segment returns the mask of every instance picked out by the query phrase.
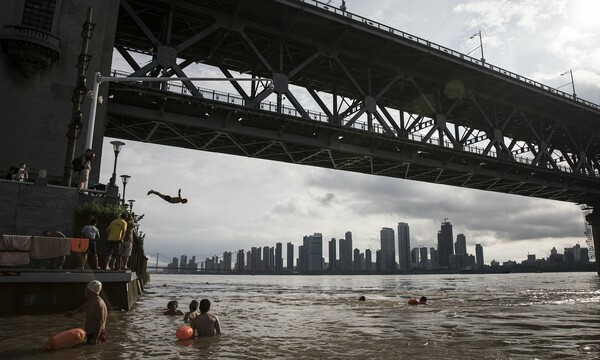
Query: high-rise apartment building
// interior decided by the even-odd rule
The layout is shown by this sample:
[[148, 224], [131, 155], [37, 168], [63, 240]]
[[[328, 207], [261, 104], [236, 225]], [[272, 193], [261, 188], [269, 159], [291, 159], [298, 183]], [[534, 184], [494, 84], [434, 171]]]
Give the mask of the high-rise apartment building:
[[385, 227], [380, 230], [380, 240], [381, 248], [383, 259], [383, 271], [395, 271], [395, 236], [393, 228], [385, 228]]
[[334, 272], [338, 270], [337, 268], [336, 259], [336, 240], [337, 239], [333, 238], [328, 242], [328, 249], [329, 269], [328, 267], [329, 272]]
[[261, 270], [264, 272], [270, 272], [271, 268], [270, 257], [270, 249], [268, 246], [264, 246], [263, 249], [263, 260], [261, 264]]
[[449, 221], [444, 221], [441, 225], [441, 229], [438, 233], [438, 243], [439, 265], [442, 267], [449, 267], [449, 256], [453, 254], [453, 232], [452, 225]]
[[365, 252], [365, 270], [368, 271], [373, 271], [372, 254], [371, 250], [370, 249], [366, 249]]
[[419, 254], [420, 256], [419, 248], [413, 248], [411, 251], [411, 264], [412, 268], [419, 268]]
[[439, 266], [439, 254], [438, 250], [431, 246], [430, 251], [431, 267], [434, 268], [438, 268]]
[[306, 256], [306, 271], [312, 272], [313, 271], [322, 271], [323, 257], [323, 249], [322, 234], [318, 233], [312, 234], [314, 235], [304, 236], [303, 240], [304, 252]]
[[294, 269], [294, 245], [290, 242], [288, 242], [287, 245], [287, 255], [286, 253], [287, 261], [287, 269], [291, 271]]
[[398, 240], [399, 270], [402, 272], [406, 272], [410, 271], [411, 267], [410, 260], [410, 237], [409, 224], [402, 222], [398, 222]]
[[223, 254], [223, 266], [220, 270], [230, 272], [232, 269], [232, 253], [228, 251], [225, 251]]
[[420, 247], [419, 250], [419, 258], [420, 268], [425, 269], [427, 268], [428, 262], [427, 250], [429, 250], [425, 247]]
[[237, 256], [236, 259], [236, 271], [241, 272], [242, 272], [245, 270], [244, 251], [245, 250], [238, 250]]
[[282, 247], [282, 243], [278, 242], [275, 247], [275, 259], [274, 263], [275, 267], [274, 270], [279, 273], [283, 271], [283, 260]]
[[484, 259], [483, 248], [481, 244], [476, 244], [475, 246], [476, 264], [480, 266], [484, 265]]
[[361, 266], [361, 256], [360, 251], [357, 247], [353, 252], [353, 267], [355, 268], [352, 270], [358, 272], [363, 270]]
[[340, 270], [345, 272], [349, 272], [353, 270], [352, 262], [353, 262], [352, 234], [349, 230], [345, 234], [345, 238], [339, 240], [339, 256]]
[[461, 234], [458, 234], [456, 238], [455, 249], [455, 254], [458, 255], [462, 255], [467, 254], [466, 241], [466, 237], [464, 234], [460, 233]]

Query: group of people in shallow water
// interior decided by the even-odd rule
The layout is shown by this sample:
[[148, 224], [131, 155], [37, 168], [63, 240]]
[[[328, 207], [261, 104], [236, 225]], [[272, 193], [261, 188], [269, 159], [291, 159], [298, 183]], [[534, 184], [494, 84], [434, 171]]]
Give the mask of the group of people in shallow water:
[[199, 302], [196, 300], [192, 300], [189, 305], [189, 312], [184, 313], [178, 309], [178, 301], [172, 300], [168, 302], [167, 309], [162, 315], [183, 315], [184, 322], [189, 323], [196, 336], [203, 337], [217, 335], [221, 335], [220, 322], [218, 316], [209, 312], [211, 303], [208, 299], [203, 299]]
[[[87, 344], [94, 345], [107, 341], [106, 325], [108, 312], [106, 305], [100, 294], [102, 287], [102, 283], [97, 280], [92, 280], [85, 286], [85, 297], [87, 301], [81, 306], [74, 310], [66, 312], [66, 316], [70, 317], [78, 313], [85, 313], [85, 321], [84, 328], [87, 339]], [[196, 336], [201, 337], [216, 335], [221, 335], [220, 322], [218, 316], [209, 312], [211, 303], [208, 299], [203, 299], [199, 302], [196, 300], [192, 300], [189, 306], [190, 311], [185, 314], [177, 309], [179, 303], [175, 300], [169, 301], [168, 306], [168, 310], [163, 313], [165, 315], [184, 315], [183, 320], [191, 326]]]

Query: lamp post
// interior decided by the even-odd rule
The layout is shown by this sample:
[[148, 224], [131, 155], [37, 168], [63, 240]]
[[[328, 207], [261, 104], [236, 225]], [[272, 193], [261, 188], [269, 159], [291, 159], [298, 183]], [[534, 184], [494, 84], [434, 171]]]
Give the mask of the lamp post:
[[570, 74], [571, 82], [563, 85], [557, 88], [557, 89], [561, 89], [560, 88], [570, 84], [572, 85], [573, 94], [573, 98], [576, 98], [576, 94], [574, 84], [572, 69], [570, 69], [570, 70], [563, 73], [559, 76], [563, 76], [567, 74]]
[[113, 172], [112, 176], [110, 180], [110, 186], [116, 186], [116, 175], [117, 159], [123, 145], [124, 147], [125, 143], [120, 141], [110, 141], [113, 146], [114, 156], [115, 154]]
[[129, 205], [129, 209], [131, 214], [133, 213], [133, 207], [135, 200], [131, 199], [128, 200]]
[[472, 39], [477, 36], [478, 36], [480, 41], [480, 45], [467, 54], [468, 55], [474, 51], [478, 48], [480, 48], [481, 52], [481, 61], [483, 65], [485, 62], [484, 54], [483, 49], [482, 39], [481, 30], [479, 30], [479, 31], [471, 36], [470, 39]]
[[125, 196], [126, 186], [128, 182], [131, 177], [132, 176], [126, 175], [122, 175], [119, 177], [121, 177], [123, 185], [122, 203], [123, 206], [125, 206]]

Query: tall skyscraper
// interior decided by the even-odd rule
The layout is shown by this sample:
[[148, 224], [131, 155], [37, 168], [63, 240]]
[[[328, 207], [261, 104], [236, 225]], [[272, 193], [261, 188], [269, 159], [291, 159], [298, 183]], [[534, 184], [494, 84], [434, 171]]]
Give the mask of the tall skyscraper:
[[413, 248], [411, 251], [411, 259], [412, 267], [414, 268], [418, 268], [419, 266], [419, 248]]
[[304, 252], [307, 258], [305, 261], [307, 266], [306, 271], [312, 272], [313, 271], [322, 271], [323, 255], [323, 249], [322, 234], [318, 233], [314, 233], [313, 235], [305, 236], [303, 240]]
[[383, 270], [388, 271], [395, 271], [395, 235], [393, 229], [384, 227], [380, 231], [380, 240], [381, 248], [383, 259]]
[[475, 247], [476, 261], [477, 265], [481, 266], [484, 265], [484, 259], [483, 248], [481, 244], [476, 244]]
[[452, 225], [449, 221], [444, 221], [441, 225], [441, 229], [438, 233], [438, 242], [439, 264], [442, 267], [449, 267], [449, 256], [453, 254], [453, 232]]
[[294, 245], [290, 242], [288, 242], [287, 245], [287, 269], [291, 271], [294, 267]]
[[427, 248], [425, 247], [420, 247], [419, 249], [420, 255], [419, 253], [419, 258], [420, 268], [425, 269], [427, 268], [428, 260], [427, 252]]
[[283, 262], [282, 247], [282, 243], [278, 242], [275, 247], [275, 259], [274, 263], [275, 267], [274, 271], [279, 273], [282, 272], [283, 268]]
[[373, 271], [372, 254], [371, 250], [370, 249], [366, 249], [365, 252], [365, 270], [368, 271]]
[[437, 250], [433, 247], [431, 247], [430, 250], [431, 267], [434, 268], [440, 267], [439, 266], [439, 255], [438, 250]]
[[467, 254], [466, 242], [466, 238], [464, 234], [460, 233], [461, 234], [458, 234], [456, 238], [455, 249], [455, 254], [458, 255], [462, 255]]
[[268, 246], [264, 246], [263, 249], [263, 259], [261, 269], [264, 272], [270, 272], [271, 268], [270, 259], [270, 249]]
[[232, 253], [228, 251], [225, 251], [223, 254], [223, 266], [221, 270], [224, 271], [230, 272], [232, 269]]
[[238, 250], [237, 256], [236, 259], [236, 271], [241, 272], [243, 272], [245, 269], [244, 250]]
[[328, 254], [329, 262], [329, 269], [328, 267], [329, 272], [333, 272], [337, 271], [336, 260], [336, 240], [337, 239], [333, 238], [328, 242], [328, 250], [329, 256]]
[[398, 242], [399, 266], [399, 270], [403, 272], [407, 272], [411, 270], [410, 257], [410, 237], [409, 224], [402, 222], [398, 222]]
[[345, 233], [345, 239], [339, 239], [339, 270], [343, 272], [349, 272], [353, 270], [352, 261], [352, 255], [353, 257], [352, 250], [352, 233], [349, 231]]
[[354, 269], [352, 270], [358, 272], [363, 270], [361, 266], [361, 262], [360, 251], [357, 247], [353, 252], [353, 259], [354, 257], [353, 265]]
[[347, 271], [352, 271], [353, 267], [353, 252], [352, 254], [353, 248], [353, 241], [352, 234], [349, 230], [345, 234], [345, 243], [344, 241], [345, 247], [344, 251], [345, 253], [345, 260], [344, 269]]

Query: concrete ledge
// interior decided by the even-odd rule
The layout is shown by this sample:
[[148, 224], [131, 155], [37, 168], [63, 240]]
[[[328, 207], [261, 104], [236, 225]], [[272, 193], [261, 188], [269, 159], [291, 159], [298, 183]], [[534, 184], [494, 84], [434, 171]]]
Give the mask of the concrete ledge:
[[92, 280], [98, 280], [103, 283], [116, 282], [128, 282], [138, 280], [136, 272], [114, 271], [90, 271], [66, 272], [63, 270], [58, 270], [55, 272], [50, 272], [47, 270], [37, 271], [28, 269], [25, 271], [21, 271], [14, 269], [9, 270], [3, 270], [0, 274], [0, 283], [29, 283], [33, 282], [54, 283], [75, 283], [88, 282]]
[[137, 276], [136, 272], [122, 271], [85, 271], [65, 272], [64, 270], [48, 271], [35, 270], [1, 269], [0, 274], [0, 316], [6, 316], [22, 314], [62, 313], [80, 306], [86, 301], [84, 294], [87, 283], [92, 280], [100, 280], [103, 285], [100, 295], [104, 300], [109, 310], [116, 310], [125, 311], [130, 310], [143, 292], [143, 282]]

